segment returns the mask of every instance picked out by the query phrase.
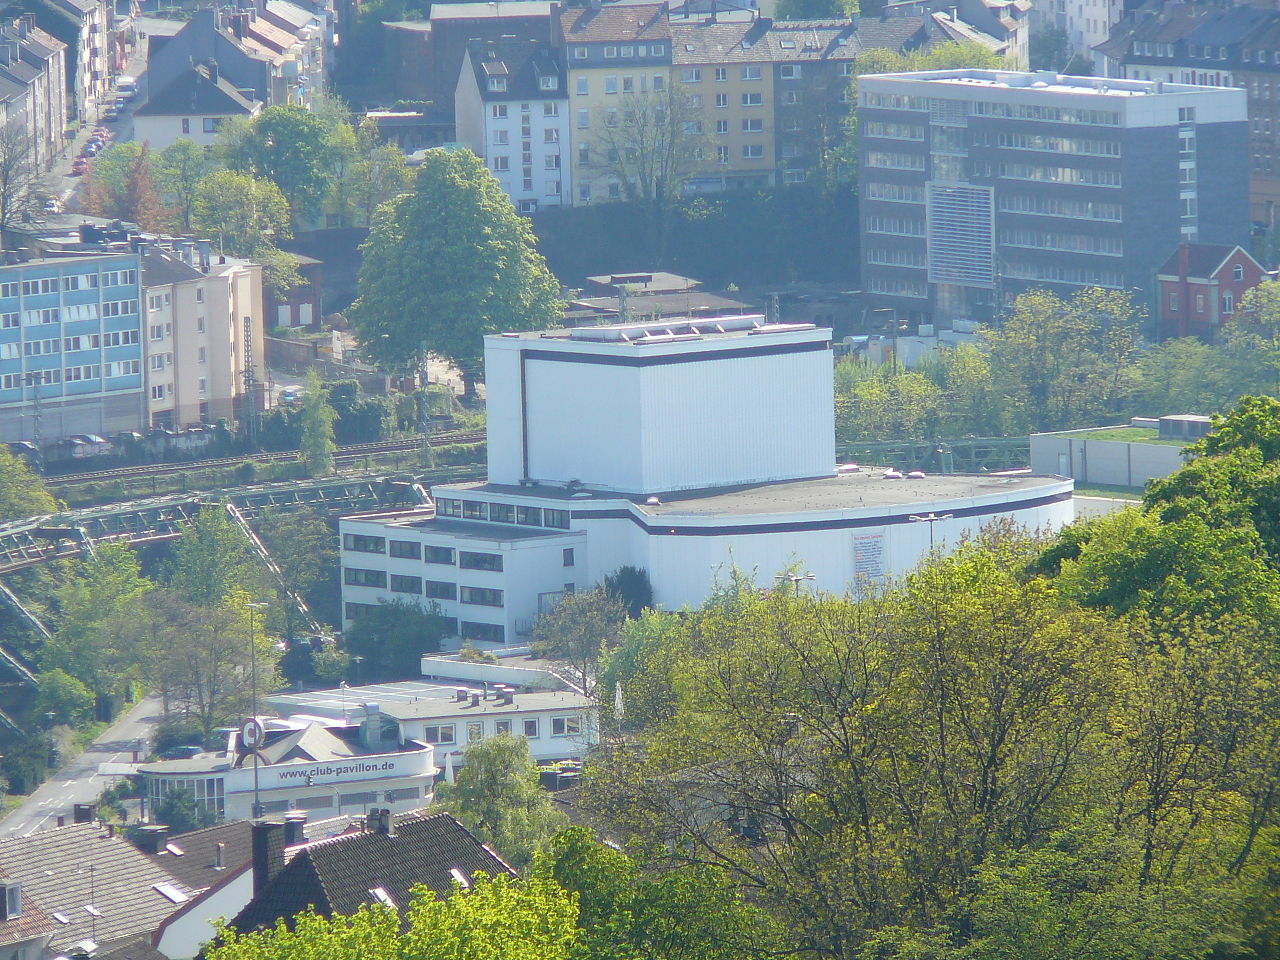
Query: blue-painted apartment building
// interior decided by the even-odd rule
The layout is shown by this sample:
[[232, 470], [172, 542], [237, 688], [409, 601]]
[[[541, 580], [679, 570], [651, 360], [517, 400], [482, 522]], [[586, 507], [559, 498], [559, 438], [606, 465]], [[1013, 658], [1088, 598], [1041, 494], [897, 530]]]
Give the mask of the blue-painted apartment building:
[[0, 442], [40, 439], [45, 444], [76, 434], [110, 435], [125, 430], [139, 430], [146, 422], [146, 409], [139, 256], [135, 253], [111, 253], [40, 259], [0, 266]]

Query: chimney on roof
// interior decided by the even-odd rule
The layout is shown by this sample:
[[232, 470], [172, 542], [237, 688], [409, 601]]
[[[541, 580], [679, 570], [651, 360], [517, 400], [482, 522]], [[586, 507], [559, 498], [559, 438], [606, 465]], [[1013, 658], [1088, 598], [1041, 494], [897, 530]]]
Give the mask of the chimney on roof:
[[480, 705], [481, 697], [480, 693], [472, 693], [471, 698], [471, 707], [477, 707]]
[[379, 705], [375, 701], [363, 704], [365, 716], [360, 728], [360, 742], [365, 748], [380, 749], [382, 745], [382, 725]]
[[168, 837], [168, 827], [160, 824], [149, 824], [142, 827], [138, 832], [137, 845], [145, 852], [152, 854], [159, 854], [165, 847]]
[[371, 808], [368, 812], [366, 819], [366, 832], [383, 834], [391, 837], [395, 837], [395, 826], [393, 814], [389, 808]]
[[284, 867], [284, 855], [286, 824], [282, 821], [255, 820], [251, 823], [252, 848], [253, 893], [256, 898]]
[[211, 247], [211, 242], [207, 239], [198, 239], [196, 243], [199, 261], [199, 269], [203, 272], [207, 273], [210, 267]]
[[455, 702], [461, 703], [467, 701], [467, 688], [463, 687], [455, 687]]
[[289, 847], [297, 846], [306, 842], [305, 831], [305, 826], [307, 819], [306, 811], [290, 811], [285, 816], [285, 829], [284, 846]]
[[1187, 277], [1189, 270], [1189, 262], [1190, 244], [1186, 243], [1180, 243], [1177, 249], [1177, 263], [1179, 276], [1184, 278]]
[[225, 869], [225, 850], [226, 844], [220, 841], [215, 844], [215, 858], [213, 866], [214, 870], [221, 870]]
[[218, 83], [220, 75], [218, 61], [214, 58], [209, 58], [205, 63], [208, 79], [214, 84]]

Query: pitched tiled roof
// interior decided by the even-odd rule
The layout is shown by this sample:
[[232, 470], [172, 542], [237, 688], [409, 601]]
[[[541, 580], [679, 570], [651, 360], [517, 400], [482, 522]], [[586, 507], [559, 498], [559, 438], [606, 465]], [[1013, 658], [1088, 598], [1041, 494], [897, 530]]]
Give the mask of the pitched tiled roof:
[[1182, 251], [1186, 249], [1187, 265], [1185, 276], [1190, 278], [1209, 279], [1238, 248], [1238, 246], [1200, 243], [1185, 243], [1178, 246], [1156, 273], [1163, 276], [1180, 276], [1179, 262]]
[[291, 918], [309, 906], [324, 914], [349, 914], [374, 899], [369, 890], [381, 887], [401, 909], [410, 901], [410, 888], [421, 883], [442, 896], [453, 889], [452, 868], [470, 877], [476, 873], [516, 875], [512, 870], [450, 815], [418, 812], [395, 817], [395, 836], [373, 831], [342, 835], [297, 848], [291, 859], [262, 892], [231, 923], [235, 929], [245, 931], [272, 925], [280, 918]]
[[0, 922], [0, 946], [22, 943], [43, 935], [52, 933], [59, 925], [44, 912], [24, 886], [22, 897], [22, 914], [18, 917]]
[[[534, 41], [490, 41], [474, 40], [467, 44], [480, 95], [483, 99], [500, 100], [519, 100], [562, 99], [566, 97], [564, 76], [558, 56], [545, 43]], [[486, 81], [490, 71], [496, 64], [506, 69], [500, 74], [508, 77], [507, 89], [500, 92], [489, 92]], [[556, 77], [556, 89], [552, 91], [541, 89], [541, 79], [544, 75]]]
[[255, 105], [239, 93], [234, 86], [221, 76], [216, 81], [211, 79], [208, 67], [202, 65], [185, 71], [166, 86], [152, 94], [145, 103], [134, 112], [139, 116], [223, 116], [252, 114]]
[[666, 4], [620, 4], [596, 9], [582, 8], [566, 9], [561, 13], [560, 24], [565, 39], [570, 42], [620, 42], [667, 39], [670, 35], [668, 25]]
[[[212, 886], [233, 870], [250, 861], [252, 847], [249, 821], [233, 821], [171, 837], [167, 849], [157, 854], [143, 853], [151, 860], [190, 889], [202, 890]], [[224, 843], [223, 869], [215, 869], [217, 843]]]
[[[0, 868], [21, 882], [24, 888], [57, 923], [51, 946], [57, 951], [89, 938], [102, 945], [155, 930], [162, 920], [181, 906], [155, 889], [154, 884], [171, 884], [187, 897], [193, 892], [125, 839], [111, 836], [97, 823], [72, 825], [0, 841]], [[85, 909], [95, 907], [98, 917]], [[58, 915], [66, 918], [66, 924], [58, 920]]]
[[916, 49], [939, 39], [946, 39], [930, 21], [922, 17], [897, 16], [880, 19], [781, 21], [760, 18], [752, 22], [737, 21], [671, 24], [672, 55], [674, 64], [704, 64], [730, 62], [775, 63], [852, 60], [868, 49], [887, 49], [900, 52]]
[[104, 953], [95, 954], [94, 960], [170, 960], [166, 956], [158, 951], [152, 944], [149, 935], [129, 940]]

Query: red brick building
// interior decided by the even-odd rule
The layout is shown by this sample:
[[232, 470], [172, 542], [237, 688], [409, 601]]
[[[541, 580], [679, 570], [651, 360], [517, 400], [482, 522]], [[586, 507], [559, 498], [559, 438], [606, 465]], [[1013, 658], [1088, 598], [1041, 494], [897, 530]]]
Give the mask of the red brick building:
[[1195, 336], [1212, 339], [1228, 316], [1237, 308], [1243, 295], [1269, 276], [1263, 268], [1243, 247], [1183, 242], [1158, 270], [1158, 327], [1161, 338]]

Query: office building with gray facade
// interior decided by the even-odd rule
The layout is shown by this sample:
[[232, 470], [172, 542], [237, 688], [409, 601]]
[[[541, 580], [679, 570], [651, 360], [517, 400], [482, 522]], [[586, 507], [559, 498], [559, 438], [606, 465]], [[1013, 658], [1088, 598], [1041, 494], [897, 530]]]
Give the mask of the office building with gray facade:
[[897, 321], [933, 323], [945, 329], [958, 320], [991, 321], [1002, 303], [1030, 288], [1045, 288], [1065, 297], [1089, 285], [1133, 291], [1136, 300], [1148, 302], [1157, 268], [1179, 242], [1244, 243], [1248, 236], [1248, 129], [1245, 90], [1147, 81], [1105, 79], [971, 69], [860, 76], [859, 95], [862, 284], [870, 307], [891, 311]]

